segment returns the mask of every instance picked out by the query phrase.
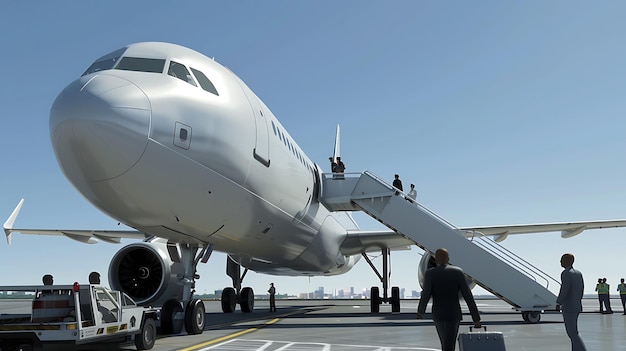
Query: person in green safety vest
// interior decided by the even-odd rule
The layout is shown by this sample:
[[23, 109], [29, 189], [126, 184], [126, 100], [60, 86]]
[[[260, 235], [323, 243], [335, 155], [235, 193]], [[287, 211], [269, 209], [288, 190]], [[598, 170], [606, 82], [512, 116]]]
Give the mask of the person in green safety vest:
[[602, 288], [602, 278], [598, 278], [598, 282], [597, 282], [595, 290], [598, 294], [598, 299], [599, 303], [600, 313], [604, 313], [604, 303], [603, 298], [601, 294]]
[[613, 312], [611, 308], [610, 301], [610, 296], [609, 292], [610, 290], [610, 285], [606, 283], [606, 278], [602, 278], [601, 288], [598, 292], [601, 296], [604, 304], [605, 310], [603, 313], [608, 314], [612, 314]]
[[621, 278], [621, 283], [618, 285], [617, 290], [620, 294], [620, 296], [624, 312], [623, 314], [626, 315], [626, 285], [624, 281], [624, 278]]

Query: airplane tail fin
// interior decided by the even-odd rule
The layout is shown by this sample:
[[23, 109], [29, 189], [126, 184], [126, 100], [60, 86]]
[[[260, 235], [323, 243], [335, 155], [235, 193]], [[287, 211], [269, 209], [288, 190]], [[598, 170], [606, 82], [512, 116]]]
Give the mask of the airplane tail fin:
[[12, 213], [6, 221], [3, 226], [4, 231], [6, 236], [7, 244], [10, 245], [11, 243], [11, 234], [13, 230], [13, 225], [20, 211], [24, 201], [22, 198]]
[[335, 158], [341, 156], [340, 153], [340, 127], [337, 123], [335, 140], [333, 154], [333, 160], [337, 159]]

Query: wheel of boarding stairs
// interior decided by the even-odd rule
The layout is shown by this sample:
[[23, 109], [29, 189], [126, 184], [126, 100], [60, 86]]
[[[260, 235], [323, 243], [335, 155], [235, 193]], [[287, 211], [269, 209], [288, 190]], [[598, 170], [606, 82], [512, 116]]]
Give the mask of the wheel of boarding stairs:
[[534, 324], [539, 323], [539, 322], [541, 318], [541, 312], [539, 311], [525, 311], [527, 312], [523, 312], [522, 317], [523, 315], [524, 320], [530, 323]]
[[379, 313], [380, 303], [380, 297], [379, 288], [377, 287], [372, 287], [370, 293], [370, 297], [371, 313]]

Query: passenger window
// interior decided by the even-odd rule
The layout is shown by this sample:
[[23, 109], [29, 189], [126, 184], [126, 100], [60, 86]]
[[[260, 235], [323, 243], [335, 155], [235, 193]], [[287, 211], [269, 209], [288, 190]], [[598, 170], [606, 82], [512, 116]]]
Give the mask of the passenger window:
[[130, 57], [123, 57], [115, 68], [121, 70], [135, 71], [155, 73], [162, 73], [165, 63], [165, 59], [153, 59]]
[[172, 61], [171, 61], [169, 66], [168, 75], [178, 78], [194, 86], [197, 86], [191, 75], [185, 66], [179, 63]]
[[218, 96], [220, 96], [219, 95], [215, 87], [212, 83], [202, 72], [190, 67], [191, 70], [202, 88], [203, 89], [208, 92], [212, 93]]

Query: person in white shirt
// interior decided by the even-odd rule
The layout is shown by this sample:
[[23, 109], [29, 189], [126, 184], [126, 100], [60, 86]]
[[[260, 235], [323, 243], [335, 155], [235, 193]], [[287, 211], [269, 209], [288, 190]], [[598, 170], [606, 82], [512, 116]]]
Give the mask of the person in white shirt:
[[417, 193], [415, 189], [415, 185], [414, 184], [410, 184], [410, 190], [408, 194], [407, 195], [409, 198], [415, 201], [416, 199]]

